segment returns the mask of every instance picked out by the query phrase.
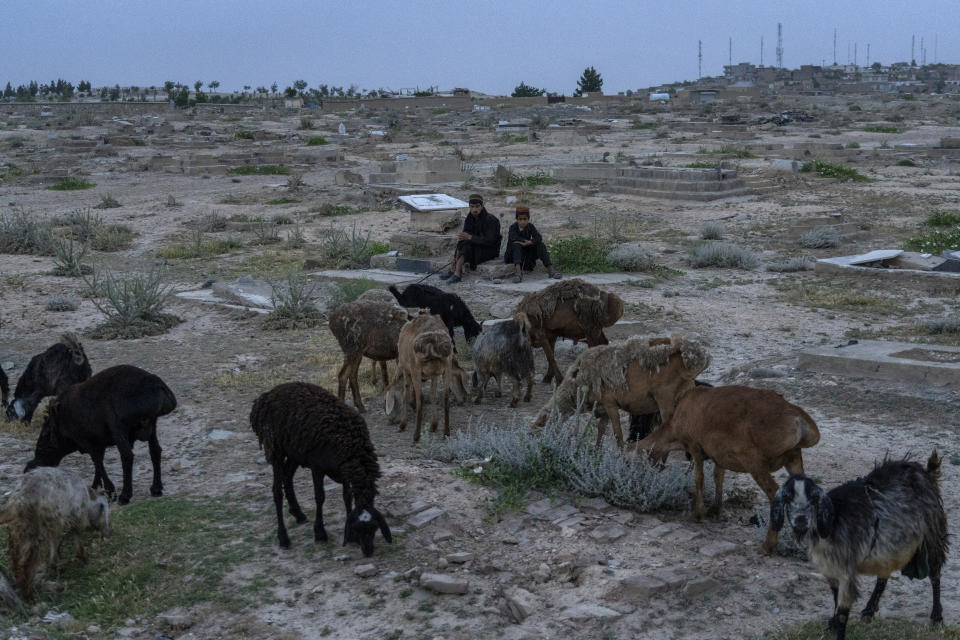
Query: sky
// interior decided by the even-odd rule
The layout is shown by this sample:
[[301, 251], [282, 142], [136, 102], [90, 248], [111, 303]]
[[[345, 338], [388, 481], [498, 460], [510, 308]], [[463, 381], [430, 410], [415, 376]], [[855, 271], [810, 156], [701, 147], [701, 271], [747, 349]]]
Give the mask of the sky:
[[361, 0], [333, 2], [326, 0], [0, 0], [0, 86], [65, 79], [75, 84], [84, 79], [97, 86], [162, 86], [165, 80], [185, 83], [220, 81], [219, 92], [277, 84], [281, 90], [301, 78], [312, 88], [323, 84], [364, 89], [465, 88], [489, 94], [508, 95], [519, 82], [570, 96], [585, 68], [592, 66], [601, 74], [605, 94], [698, 78], [698, 41], [702, 43], [702, 76], [721, 75], [732, 54], [732, 62], [762, 63], [767, 66], [776, 65], [777, 25], [782, 23], [783, 67], [796, 68], [803, 64], [833, 64], [836, 31], [836, 63], [860, 63], [910, 61], [912, 36], [917, 64], [923, 63], [922, 40], [927, 62], [960, 63], [960, 4], [955, 0], [796, 0], [664, 1], [486, 0]]

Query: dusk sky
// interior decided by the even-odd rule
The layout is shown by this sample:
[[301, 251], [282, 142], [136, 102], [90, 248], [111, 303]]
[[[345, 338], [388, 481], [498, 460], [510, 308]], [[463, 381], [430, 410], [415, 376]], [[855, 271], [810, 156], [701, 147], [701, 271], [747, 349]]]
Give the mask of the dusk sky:
[[322, 84], [365, 89], [441, 88], [465, 87], [489, 94], [508, 94], [521, 82], [570, 96], [583, 69], [592, 65], [602, 74], [606, 94], [698, 77], [697, 42], [702, 40], [702, 75], [721, 75], [732, 43], [732, 61], [760, 63], [762, 36], [764, 65], [776, 64], [777, 22], [783, 24], [783, 66], [834, 63], [834, 29], [838, 64], [853, 63], [855, 43], [858, 63], [910, 61], [912, 35], [916, 38], [914, 58], [922, 64], [921, 38], [928, 62], [960, 63], [960, 5], [957, 0], [773, 1], [694, 2], [685, 0], [619, 2], [452, 0], [327, 2], [232, 0], [0, 0], [3, 34], [0, 44], [0, 86], [65, 79], [73, 83], [86, 79], [94, 85], [161, 86], [166, 79], [186, 83], [220, 81], [220, 92], [279, 83], [280, 90], [301, 78], [312, 88]]

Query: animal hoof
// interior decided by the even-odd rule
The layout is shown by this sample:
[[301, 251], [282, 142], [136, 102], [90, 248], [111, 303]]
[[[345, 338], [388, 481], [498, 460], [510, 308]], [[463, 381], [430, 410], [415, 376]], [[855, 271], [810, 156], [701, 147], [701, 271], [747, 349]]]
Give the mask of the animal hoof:
[[305, 523], [309, 521], [308, 517], [305, 514], [301, 513], [299, 514], [293, 514], [297, 523], [297, 524], [301, 524]]
[[320, 531], [322, 532], [315, 533], [315, 542], [320, 542], [324, 543], [328, 541], [328, 534], [324, 531]]
[[124, 505], [129, 504], [131, 497], [132, 496], [121, 494], [118, 499], [118, 504], [120, 505]]
[[163, 494], [163, 490], [162, 486], [160, 487], [151, 487], [150, 492], [151, 496], [154, 497], [161, 497]]
[[289, 549], [291, 545], [290, 546], [290, 541], [288, 537], [286, 536], [281, 536], [279, 539], [279, 546], [284, 549]]
[[516, 408], [518, 404], [518, 402], [517, 400], [513, 400], [509, 405], [510, 408]]

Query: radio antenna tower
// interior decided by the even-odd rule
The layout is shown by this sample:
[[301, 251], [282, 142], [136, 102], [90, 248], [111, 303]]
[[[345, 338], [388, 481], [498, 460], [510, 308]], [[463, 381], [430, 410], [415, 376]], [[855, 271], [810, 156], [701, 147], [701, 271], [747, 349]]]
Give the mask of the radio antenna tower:
[[760, 67], [763, 67], [764, 44], [764, 39], [762, 35], [761, 37], [760, 48]]
[[782, 34], [782, 24], [778, 22], [778, 39], [776, 53], [777, 63], [777, 67], [783, 69], [783, 57]]
[[866, 56], [866, 66], [870, 66], [871, 65], [870, 56], [870, 45], [871, 44], [867, 43]]
[[911, 40], [911, 64], [915, 64], [915, 35], [912, 35]]
[[730, 37], [729, 40], [729, 52], [728, 56], [729, 56], [728, 60], [728, 64], [732, 67], [732, 37]]
[[833, 65], [836, 66], [837, 64], [837, 30], [835, 27], [834, 31], [833, 44]]
[[698, 81], [702, 76], [702, 41], [698, 39]]

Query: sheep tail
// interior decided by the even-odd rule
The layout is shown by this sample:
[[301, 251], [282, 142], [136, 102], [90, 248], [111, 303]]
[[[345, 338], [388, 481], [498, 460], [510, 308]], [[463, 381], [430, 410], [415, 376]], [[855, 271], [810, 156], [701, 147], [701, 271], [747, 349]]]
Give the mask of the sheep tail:
[[942, 458], [938, 456], [936, 449], [935, 448], [929, 459], [925, 470], [927, 474], [934, 483], [939, 482]]

